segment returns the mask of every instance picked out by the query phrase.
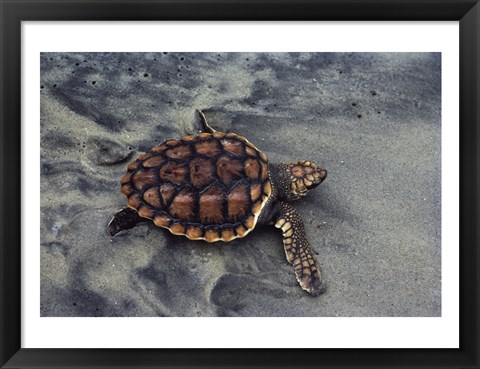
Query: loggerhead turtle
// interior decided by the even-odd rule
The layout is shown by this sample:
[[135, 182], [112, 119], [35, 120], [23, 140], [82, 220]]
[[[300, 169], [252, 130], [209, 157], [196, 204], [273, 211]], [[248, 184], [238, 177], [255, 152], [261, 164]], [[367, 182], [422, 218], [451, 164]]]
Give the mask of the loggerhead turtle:
[[282, 230], [284, 247], [287, 259], [292, 264], [300, 287], [312, 295], [319, 295], [325, 291], [325, 286], [313, 251], [307, 239], [302, 218], [290, 202], [300, 198], [316, 187], [326, 178], [327, 172], [312, 162], [303, 160], [288, 164], [270, 164], [266, 156], [245, 138], [234, 133], [221, 133], [209, 126], [203, 113], [199, 111], [203, 127], [203, 133], [185, 136], [180, 139], [170, 139], [155, 147], [128, 165], [126, 173], [121, 180], [121, 191], [128, 199], [128, 206], [116, 213], [108, 225], [108, 231], [112, 236], [120, 231], [134, 227], [139, 222], [151, 220], [156, 226], [165, 228], [175, 235], [183, 235], [191, 240], [218, 241], [228, 242], [234, 239], [244, 237], [258, 225], [273, 224]]

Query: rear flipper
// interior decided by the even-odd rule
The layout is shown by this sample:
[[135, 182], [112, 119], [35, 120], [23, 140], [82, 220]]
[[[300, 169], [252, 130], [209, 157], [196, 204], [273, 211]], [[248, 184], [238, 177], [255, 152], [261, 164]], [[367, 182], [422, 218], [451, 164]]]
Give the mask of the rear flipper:
[[303, 222], [300, 215], [294, 207], [287, 203], [279, 202], [277, 212], [274, 221], [275, 227], [282, 229], [283, 235], [283, 241], [287, 260], [293, 265], [297, 279], [302, 289], [314, 296], [321, 294], [326, 291], [326, 285], [321, 276], [320, 269], [308, 240], [307, 240]]
[[199, 110], [196, 111], [200, 114], [199, 115], [201, 120], [202, 126], [202, 132], [210, 133], [212, 134], [216, 132], [216, 130], [212, 127], [209, 125], [203, 112]]
[[150, 219], [143, 218], [138, 215], [138, 212], [128, 207], [126, 207], [117, 212], [107, 226], [107, 230], [112, 237], [119, 232], [128, 229], [132, 228], [141, 222], [147, 221]]

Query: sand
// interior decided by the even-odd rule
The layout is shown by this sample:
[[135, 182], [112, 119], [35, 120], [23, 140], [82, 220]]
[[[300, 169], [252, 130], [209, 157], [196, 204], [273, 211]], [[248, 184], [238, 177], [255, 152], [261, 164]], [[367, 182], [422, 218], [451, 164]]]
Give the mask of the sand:
[[[41, 59], [41, 316], [50, 316], [370, 316], [441, 316], [440, 164], [441, 160], [441, 54], [431, 53], [89, 53], [43, 53]], [[194, 109], [202, 109], [215, 129], [242, 134], [268, 155], [271, 162], [290, 162], [300, 159], [312, 160], [329, 171], [327, 180], [305, 198], [294, 203], [304, 219], [307, 232], [327, 282], [327, 293], [313, 298], [300, 289], [283, 250], [281, 234], [273, 227], [261, 227], [239, 241], [211, 244], [188, 240], [146, 223], [110, 238], [105, 229], [113, 214], [127, 203], [119, 188], [119, 182], [129, 161], [168, 138], [176, 138], [199, 129]]]

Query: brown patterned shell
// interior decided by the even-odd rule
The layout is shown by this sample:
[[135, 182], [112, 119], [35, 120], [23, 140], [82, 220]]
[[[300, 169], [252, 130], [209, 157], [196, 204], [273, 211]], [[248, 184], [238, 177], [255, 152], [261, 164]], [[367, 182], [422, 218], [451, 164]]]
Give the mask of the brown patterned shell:
[[185, 236], [193, 240], [204, 240], [208, 242], [223, 241], [227, 242], [245, 236], [255, 227], [258, 217], [272, 192], [267, 166], [267, 157], [243, 137], [235, 134], [217, 132], [213, 134], [203, 133], [196, 136], [185, 136], [179, 140], [168, 140], [153, 149], [128, 165], [126, 173], [121, 181], [121, 192], [128, 197], [128, 205], [138, 211], [139, 215], [153, 220], [157, 226], [169, 229], [173, 234]]

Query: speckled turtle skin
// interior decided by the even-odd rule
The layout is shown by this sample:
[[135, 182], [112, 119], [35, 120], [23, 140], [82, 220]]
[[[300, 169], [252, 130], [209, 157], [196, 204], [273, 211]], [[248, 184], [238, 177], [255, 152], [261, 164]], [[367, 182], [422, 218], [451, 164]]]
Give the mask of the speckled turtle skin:
[[293, 267], [300, 286], [313, 296], [325, 292], [325, 284], [320, 273], [320, 268], [305, 233], [300, 213], [289, 203], [305, 195], [325, 179], [326, 171], [312, 162], [303, 160], [289, 164], [271, 164], [266, 156], [244, 137], [233, 133], [217, 132], [207, 124], [205, 116], [200, 112], [204, 129], [202, 133], [165, 141], [139, 157], [127, 166], [127, 170], [121, 180], [121, 192], [128, 198], [128, 206], [117, 213], [108, 225], [108, 231], [112, 236], [122, 230], [131, 228], [140, 222], [151, 220], [156, 226], [168, 229], [172, 234], [185, 236], [192, 240], [203, 240], [207, 242], [228, 241], [244, 237], [259, 224], [272, 224], [281, 229], [286, 257]]

